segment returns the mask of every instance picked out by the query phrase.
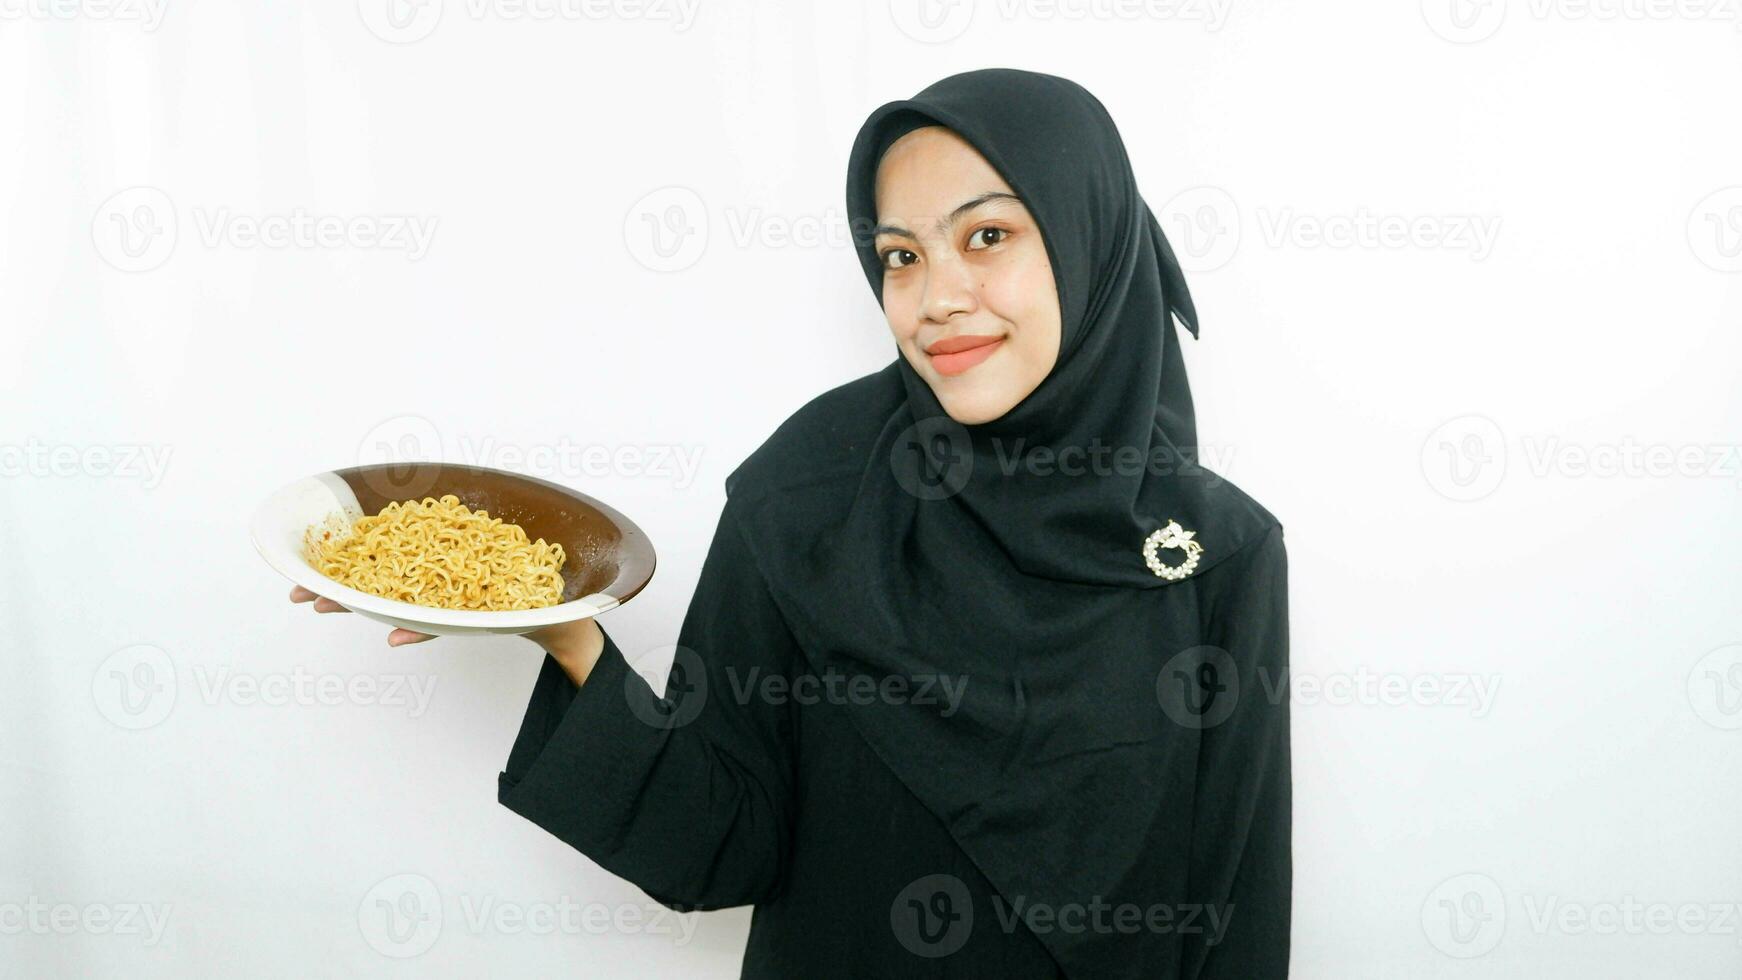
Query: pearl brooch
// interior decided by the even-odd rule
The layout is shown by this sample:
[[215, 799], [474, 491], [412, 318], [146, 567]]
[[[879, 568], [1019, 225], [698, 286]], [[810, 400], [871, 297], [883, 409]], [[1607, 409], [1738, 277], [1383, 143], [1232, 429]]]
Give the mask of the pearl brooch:
[[[1174, 581], [1180, 580], [1192, 573], [1198, 565], [1203, 546], [1194, 539], [1195, 531], [1187, 531], [1176, 521], [1170, 519], [1166, 526], [1150, 534], [1143, 544], [1143, 554], [1145, 562], [1155, 575]], [[1159, 548], [1178, 548], [1186, 554], [1185, 561], [1176, 566], [1165, 565], [1159, 558], [1157, 552]]]

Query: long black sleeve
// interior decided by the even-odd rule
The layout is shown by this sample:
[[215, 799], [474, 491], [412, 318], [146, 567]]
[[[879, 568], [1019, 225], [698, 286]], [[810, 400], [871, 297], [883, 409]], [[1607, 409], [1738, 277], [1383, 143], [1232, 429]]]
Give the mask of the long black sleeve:
[[778, 890], [788, 861], [793, 814], [795, 731], [790, 700], [761, 696], [765, 677], [788, 678], [799, 653], [743, 540], [731, 500], [727, 502], [682, 626], [665, 699], [655, 695], [607, 634], [603, 652], [584, 685], [577, 689], [557, 663], [547, 656], [499, 784], [499, 801], [670, 907], [709, 909], [760, 902]]
[[[1220, 587], [1207, 592], [1207, 634], [1210, 645], [1226, 652], [1238, 677], [1232, 712], [1201, 731], [1190, 867], [1191, 892], [1195, 899], [1212, 905], [1222, 921], [1220, 936], [1204, 935], [1187, 944], [1185, 976], [1211, 980], [1281, 980], [1288, 976], [1292, 885], [1292, 792], [1290, 739], [1287, 565], [1282, 528], [1278, 526], [1219, 568]], [[1208, 909], [1200, 922], [1208, 926]]]

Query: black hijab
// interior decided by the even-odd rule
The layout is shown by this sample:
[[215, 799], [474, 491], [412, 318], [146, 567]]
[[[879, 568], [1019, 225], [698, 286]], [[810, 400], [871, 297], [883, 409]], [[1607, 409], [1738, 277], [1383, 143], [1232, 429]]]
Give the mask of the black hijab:
[[[1180, 868], [1161, 866], [1156, 841], [1190, 835], [1194, 738], [1171, 727], [1157, 704], [1156, 672], [1170, 657], [1201, 642], [1195, 583], [1278, 521], [1233, 485], [1194, 464], [1195, 420], [1174, 318], [1197, 336], [1198, 318], [1173, 250], [1141, 196], [1115, 122], [1094, 95], [1064, 78], [1006, 68], [956, 74], [871, 113], [850, 152], [846, 202], [859, 259], [881, 303], [882, 268], [873, 246], [875, 176], [881, 156], [896, 138], [922, 125], [945, 125], [975, 147], [1004, 178], [1040, 225], [1057, 286], [1062, 330], [1057, 364], [1034, 392], [996, 421], [966, 427], [950, 420], [928, 385], [900, 355], [884, 370], [820, 398], [791, 419], [726, 485], [752, 484], [747, 534], [773, 595], [815, 670], [902, 680], [910, 693], [930, 678], [951, 677], [965, 692], [955, 707], [897, 695], [850, 707], [858, 728], [880, 757], [945, 825], [1002, 895], [1034, 903], [1151, 902], [1181, 893]], [[1041, 937], [1073, 975], [1128, 975], [1130, 953], [1163, 938], [1054, 933]], [[1189, 545], [1158, 550], [1165, 577], [1145, 561], [1145, 540], [1174, 521], [1202, 550], [1184, 573]]]
[[[954, 511], [983, 525], [1013, 565], [1028, 574], [1066, 581], [1153, 589], [1173, 580], [1156, 575], [1143, 560], [1142, 545], [1149, 534], [1177, 520], [1203, 550], [1194, 571], [1202, 572], [1231, 553], [1258, 526], [1206, 522], [1211, 475], [1193, 466], [1197, 445], [1195, 415], [1177, 333], [1169, 315], [1198, 335], [1198, 318], [1180, 267], [1165, 234], [1138, 192], [1130, 162], [1112, 119], [1092, 93], [1061, 77], [1009, 69], [987, 69], [947, 77], [912, 98], [876, 109], [861, 129], [850, 156], [847, 189], [848, 215], [861, 265], [881, 305], [883, 267], [867, 231], [876, 225], [874, 190], [878, 163], [894, 140], [918, 127], [944, 124], [969, 142], [998, 170], [1033, 215], [1047, 244], [1059, 297], [1062, 331], [1057, 365], [1039, 387], [1002, 418], [966, 427], [952, 422], [923, 378], [901, 357], [896, 366], [906, 392], [907, 427], [895, 429], [889, 459], [896, 490], [909, 490], [906, 505], [876, 510], [892, 527], [906, 525], [904, 511], [923, 497], [950, 497]], [[1179, 565], [1184, 556], [1176, 549], [1167, 564]]]

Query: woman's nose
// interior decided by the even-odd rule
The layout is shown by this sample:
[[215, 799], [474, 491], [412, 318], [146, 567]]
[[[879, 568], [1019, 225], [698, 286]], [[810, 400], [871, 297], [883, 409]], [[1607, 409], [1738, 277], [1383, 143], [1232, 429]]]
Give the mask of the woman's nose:
[[958, 258], [934, 263], [929, 267], [922, 304], [922, 313], [928, 319], [941, 324], [957, 313], [970, 313], [978, 308], [977, 285], [971, 269]]

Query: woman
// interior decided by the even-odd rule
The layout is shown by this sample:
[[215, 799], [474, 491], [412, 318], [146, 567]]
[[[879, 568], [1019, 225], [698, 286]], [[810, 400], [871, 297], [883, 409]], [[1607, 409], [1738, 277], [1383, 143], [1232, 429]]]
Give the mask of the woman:
[[549, 652], [500, 782], [500, 801], [674, 908], [756, 907], [742, 974], [748, 977], [1286, 977], [1291, 883], [1286, 574], [1281, 524], [1256, 501], [1190, 460], [1197, 438], [1174, 317], [1197, 335], [1197, 318], [1171, 247], [1138, 192], [1121, 140], [1103, 105], [1072, 81], [1001, 68], [955, 75], [871, 114], [851, 151], [847, 191], [856, 248], [900, 350], [893, 364], [809, 402], [727, 478], [728, 499], [682, 628], [666, 697], [657, 697], [591, 620], [533, 636]]

